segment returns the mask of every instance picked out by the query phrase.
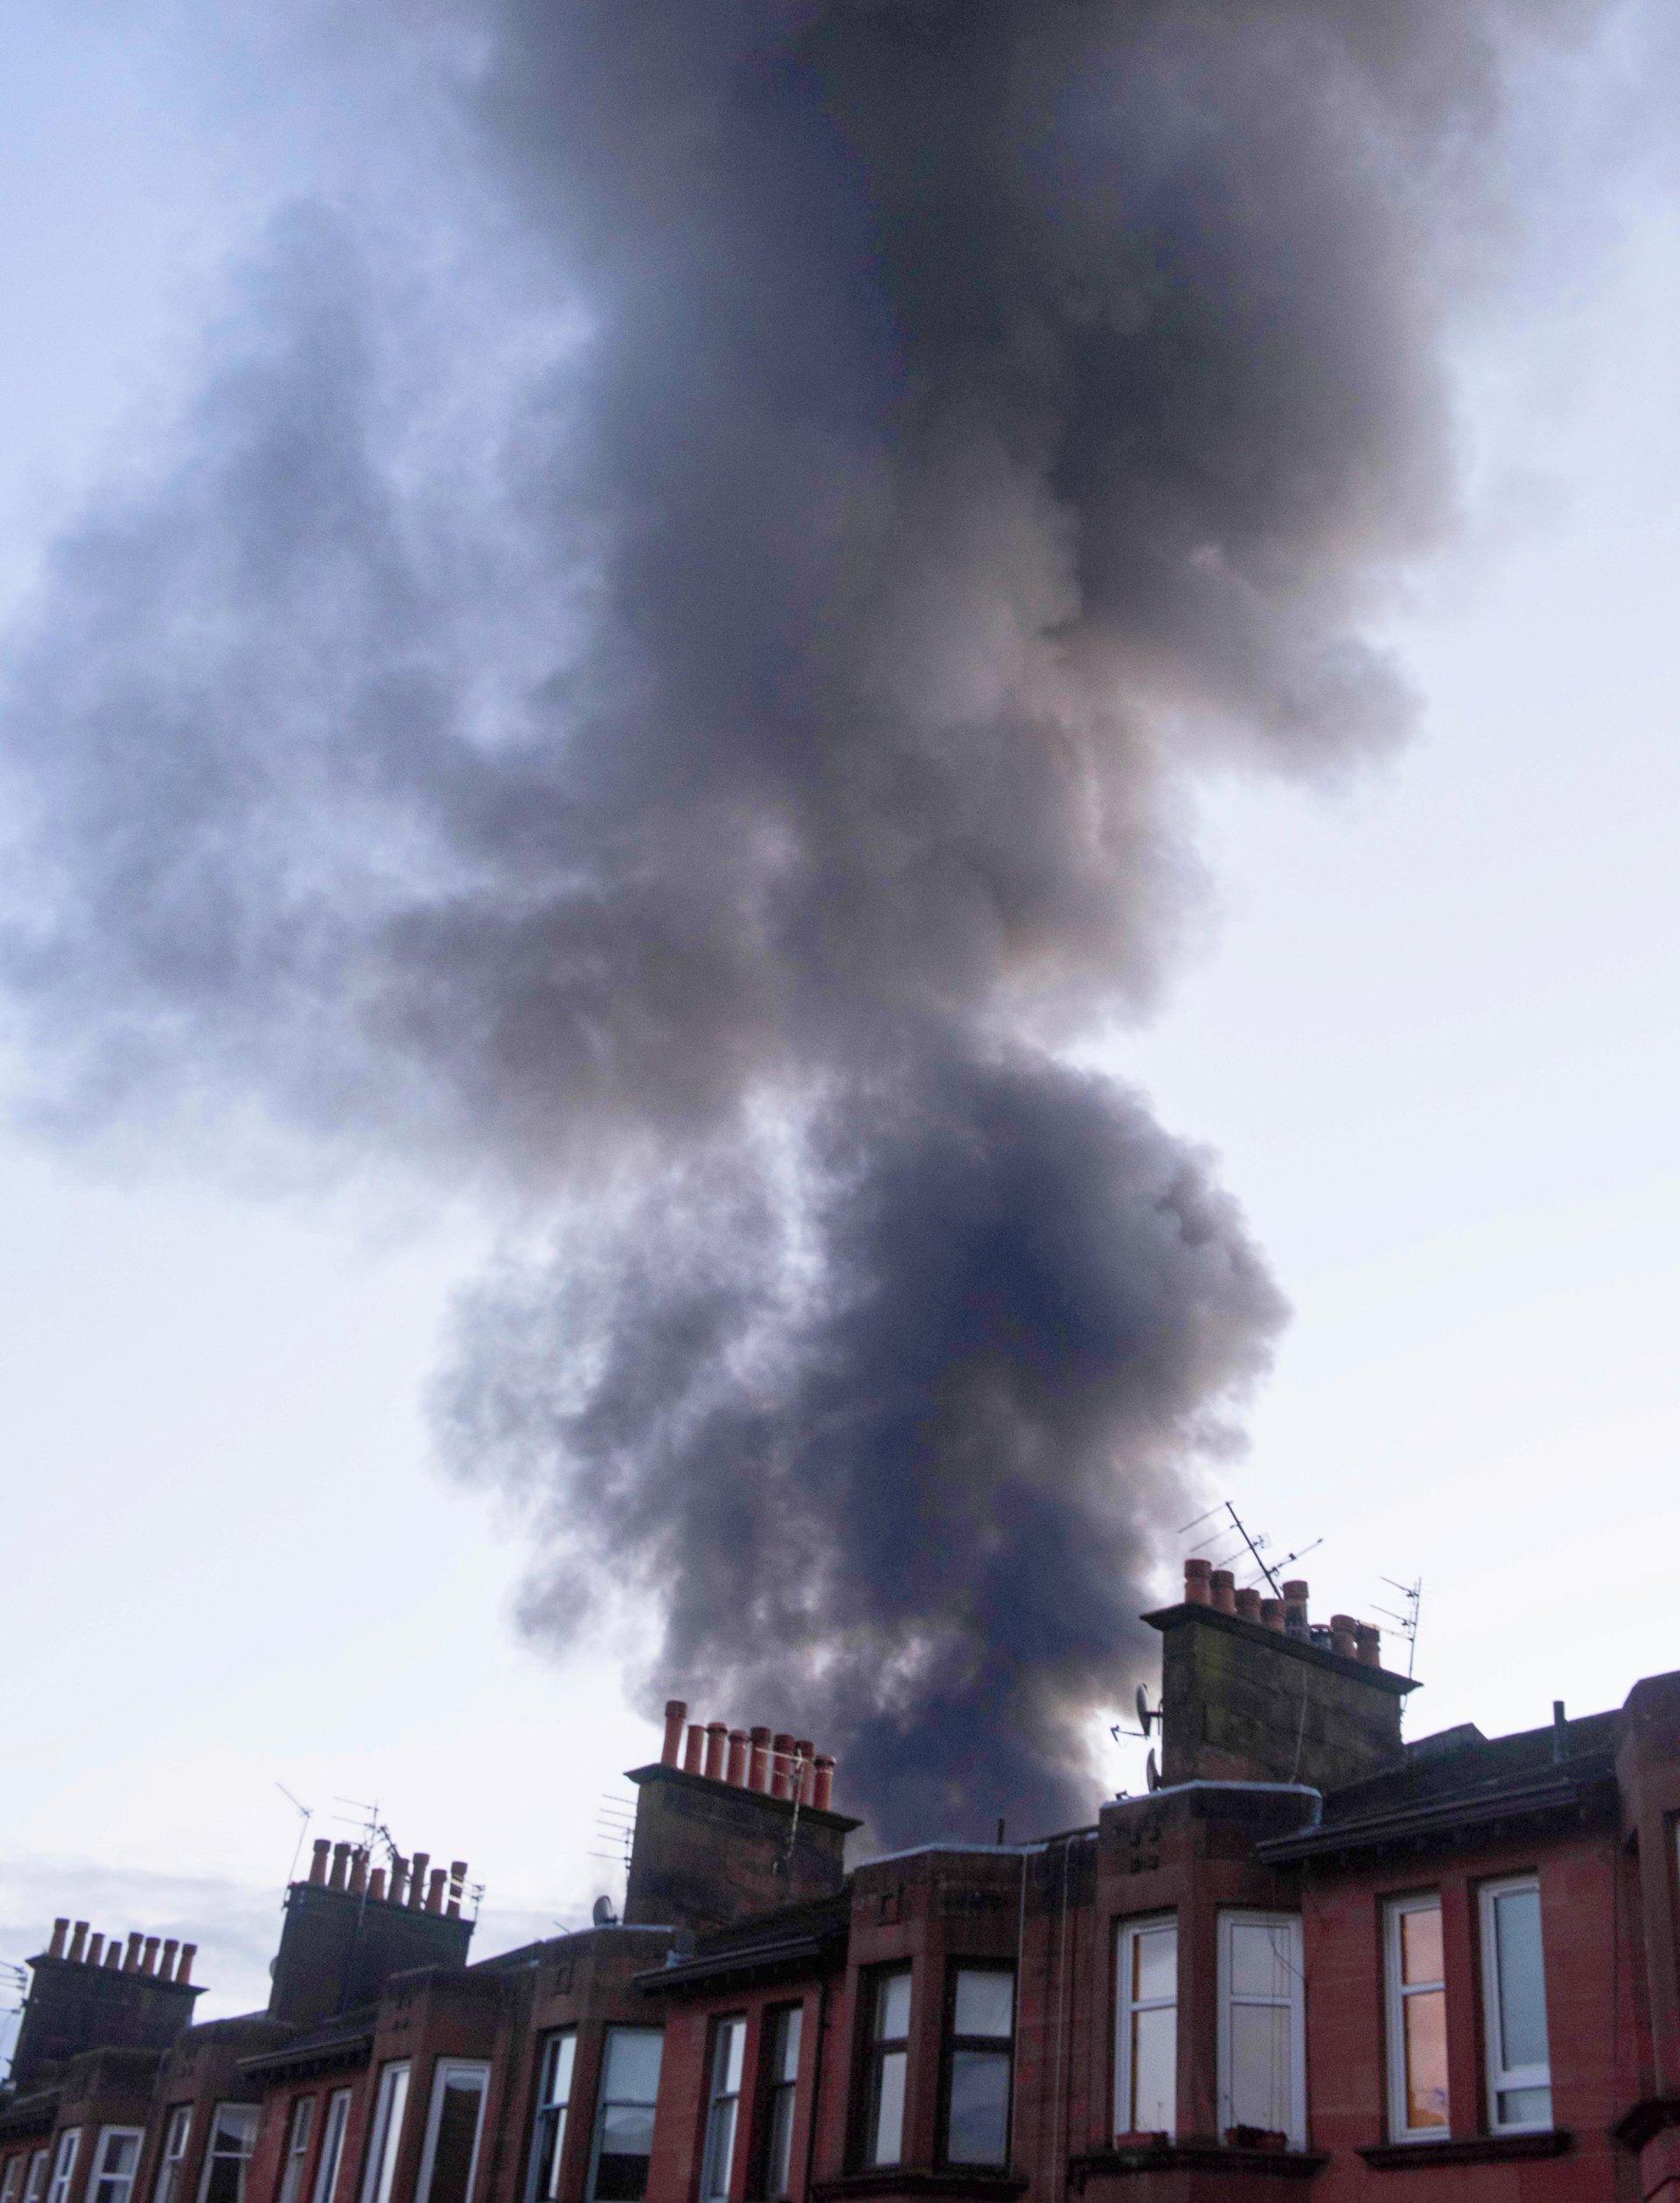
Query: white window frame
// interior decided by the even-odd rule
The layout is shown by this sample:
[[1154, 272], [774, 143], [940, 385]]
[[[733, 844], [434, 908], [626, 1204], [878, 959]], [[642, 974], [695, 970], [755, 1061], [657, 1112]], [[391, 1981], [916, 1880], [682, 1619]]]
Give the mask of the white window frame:
[[738, 2013], [724, 2016], [715, 2021], [708, 2066], [707, 2117], [702, 2158], [701, 2203], [729, 2203], [741, 2123], [740, 2113], [746, 2077], [746, 2016]]
[[[868, 2003], [868, 2078], [865, 2095], [863, 2166], [869, 2171], [889, 2170], [903, 2164], [910, 2108], [910, 2049], [914, 2038], [916, 1998], [914, 1967], [908, 1963], [893, 1963], [864, 1976]], [[902, 2062], [903, 2079], [900, 2096], [896, 2136], [891, 2156], [881, 2151], [881, 2118], [885, 2098], [886, 2066], [895, 2058]], [[884, 1991], [900, 1979], [906, 1983], [906, 2017], [903, 2034], [887, 2036], [880, 2033]]]
[[374, 2114], [360, 2192], [361, 2203], [389, 2203], [410, 2087], [411, 2065], [409, 2059], [387, 2061], [379, 2073]]
[[47, 2191], [47, 2203], [66, 2203], [73, 2185], [79, 2157], [81, 2129], [77, 2126], [66, 2129], [59, 2136], [53, 2155]]
[[[192, 2132], [192, 2108], [188, 2104], [172, 2106], [166, 2115], [162, 2150], [153, 2193], [153, 2203], [176, 2203], [180, 2173]], [[38, 2203], [38, 2199], [25, 2197], [25, 2203]]]
[[[548, 2203], [558, 2192], [578, 2071], [578, 2029], [574, 2025], [552, 2031], [544, 2038], [540, 2052], [536, 2099], [532, 2116], [529, 2158], [526, 2185], [527, 2203]], [[550, 2187], [545, 2192], [541, 2182], [543, 2119], [551, 2115], [555, 2128]], [[564, 2094], [556, 2093], [563, 2064], [565, 2071]]]
[[42, 2203], [46, 2190], [49, 2154], [48, 2149], [42, 2147], [30, 2154], [23, 2203]]
[[[1545, 2014], [1549, 2053], [1545, 2064], [1510, 2068], [1503, 2067], [1500, 2006], [1501, 2003], [1495, 1915], [1496, 1900], [1502, 1896], [1533, 1891], [1538, 1909], [1542, 1908], [1538, 1877], [1530, 1872], [1481, 1884], [1479, 1892], [1481, 1939], [1483, 2031], [1489, 2133], [1502, 2135], [1550, 2132], [1553, 2128], [1549, 2010]], [[1526, 2088], [1545, 2088], [1548, 2098], [1548, 2116], [1539, 2121], [1502, 2121], [1498, 2109], [1501, 2093]], [[1540, 1923], [1543, 2000], [1544, 1996], [1544, 1921], [1542, 1909]]]
[[[217, 2161], [235, 2160], [239, 2165], [237, 2189], [240, 2203], [245, 2203], [249, 2165], [254, 2156], [260, 2115], [260, 2106], [227, 2100], [216, 2103], [213, 2108], [201, 2169], [199, 2189], [200, 2203], [207, 2203], [212, 2178]], [[221, 2152], [219, 2158], [216, 2145], [226, 2115], [234, 2115], [226, 2131], [238, 2133], [244, 2145], [240, 2150]]]
[[1405, 1983], [1404, 1977], [1403, 1922], [1408, 1915], [1426, 1912], [1442, 1912], [1440, 1891], [1429, 1891], [1390, 1901], [1385, 1907], [1384, 1947], [1386, 2048], [1389, 2137], [1393, 2143], [1424, 2145], [1452, 2138], [1450, 2080], [1447, 2124], [1411, 2128], [1407, 2123], [1407, 2102], [1405, 2005], [1415, 1995], [1439, 1993], [1446, 2010], [1445, 1954], [1440, 1979], [1429, 1982]]
[[[144, 2129], [122, 2125], [108, 2125], [98, 2129], [89, 2180], [88, 2203], [100, 2203], [99, 2190], [102, 2183], [108, 2180], [119, 2185], [120, 2192], [112, 2198], [112, 2203], [132, 2203], [139, 2172], [144, 2138]], [[125, 2176], [112, 2172], [106, 2160], [112, 2143], [131, 2142], [136, 2145], [133, 2169]]]
[[312, 2094], [294, 2097], [288, 2114], [284, 2141], [280, 2178], [276, 2192], [276, 2203], [301, 2203], [310, 2148], [313, 2136], [314, 2114], [317, 2099]]
[[[1167, 1912], [1119, 1922], [1116, 1946], [1116, 2016], [1114, 2088], [1115, 2134], [1140, 2131], [1133, 2094], [1133, 2024], [1137, 2013], [1171, 2008], [1174, 2015], [1173, 2096], [1165, 2129], [1170, 2136], [1176, 2136], [1177, 2051], [1177, 2014], [1179, 2000], [1180, 1929], [1177, 1912]], [[1171, 1930], [1173, 1940], [1173, 1989], [1171, 1997], [1132, 1997], [1137, 1945], [1141, 1940]]]
[[0, 2179], [0, 2203], [18, 2203], [24, 2170], [28, 2159], [28, 2152], [24, 2150], [15, 2153], [7, 2161], [3, 2179]]
[[[1305, 2004], [1301, 1921], [1299, 1914], [1240, 1910], [1222, 1910], [1218, 1916], [1217, 1950], [1218, 2021], [1217, 2071], [1220, 2136], [1235, 2124], [1231, 2049], [1231, 2014], [1234, 2003], [1264, 2004], [1274, 2008], [1285, 2003], [1289, 2013], [1290, 2072], [1288, 2139], [1291, 2149], [1304, 2150], [1306, 2145], [1305, 2048]], [[1288, 1998], [1245, 1996], [1235, 1998], [1232, 1992], [1232, 1935], [1238, 1926], [1281, 1930], [1287, 1939], [1286, 1964], [1291, 1985]]]
[[[798, 2104], [798, 2090], [805, 2030], [802, 2002], [773, 2007], [764, 2015], [771, 2033], [764, 2108], [764, 2191], [769, 2203], [785, 2203], [791, 2192], [794, 2175], [793, 2154]], [[785, 2071], [790, 2045], [792, 2073]]]
[[434, 2063], [432, 2086], [418, 2179], [415, 2192], [419, 2203], [428, 2203], [445, 2095], [452, 2081], [471, 2077], [478, 2081], [478, 2104], [464, 2202], [471, 2203], [482, 2139], [492, 2067], [487, 2060], [439, 2057]]
[[332, 2203], [342, 2165], [344, 2146], [354, 2090], [342, 2087], [331, 2093], [327, 2097], [312, 2192], [312, 2203]]

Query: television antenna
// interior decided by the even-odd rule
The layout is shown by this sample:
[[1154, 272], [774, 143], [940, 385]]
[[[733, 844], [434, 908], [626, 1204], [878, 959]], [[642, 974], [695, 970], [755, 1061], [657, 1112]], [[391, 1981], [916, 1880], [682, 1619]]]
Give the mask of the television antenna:
[[1256, 1570], [1248, 1588], [1264, 1581], [1275, 1597], [1282, 1597], [1279, 1573], [1323, 1544], [1320, 1537], [1270, 1561], [1266, 1557], [1273, 1542], [1266, 1533], [1251, 1533], [1230, 1501], [1221, 1501], [1180, 1529], [1180, 1535], [1186, 1537], [1222, 1514], [1226, 1519], [1198, 1540], [1202, 1547], [1230, 1540], [1222, 1553], [1208, 1554], [1214, 1567], [1226, 1567], [1245, 1552]]
[[288, 1887], [295, 1881], [300, 1856], [313, 1814], [313, 1809], [304, 1805], [283, 1784], [276, 1781], [275, 1786], [299, 1816], [299, 1824], [292, 1858], [286, 1879]]
[[1381, 1580], [1400, 1594], [1404, 1611], [1397, 1613], [1387, 1608], [1378, 1607], [1375, 1610], [1397, 1624], [1408, 1647], [1407, 1676], [1410, 1679], [1414, 1675], [1416, 1644], [1418, 1631], [1423, 1582], [1421, 1575], [1410, 1585], [1383, 1576]]

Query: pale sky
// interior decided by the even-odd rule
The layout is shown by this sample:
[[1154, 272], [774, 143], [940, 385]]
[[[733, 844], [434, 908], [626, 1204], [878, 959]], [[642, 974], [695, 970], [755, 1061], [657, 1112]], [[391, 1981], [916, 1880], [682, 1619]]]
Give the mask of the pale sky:
[[[1413, 1734], [1472, 1719], [1490, 1733], [1619, 1703], [1636, 1677], [1680, 1666], [1672, 1597], [1680, 1077], [1672, 972], [1680, 785], [1673, 586], [1680, 496], [1680, 228], [1667, 164], [1642, 156], [1586, 233], [1569, 231], [1550, 284], [1537, 249], [1518, 296], [1462, 336], [1457, 360], [1470, 490], [1464, 544], [1419, 582], [1395, 636], [1424, 709], [1410, 749], [1346, 793], [1232, 783], [1206, 801], [1200, 842], [1217, 892], [1214, 922], [1154, 1026], [1117, 1040], [1106, 1059], [1145, 1089], [1166, 1125], [1215, 1149], [1295, 1313], [1225, 1491], [1281, 1550], [1323, 1538], [1306, 1563], [1319, 1612], [1390, 1604], [1382, 1578], [1424, 1579]], [[0, 1960], [27, 1957], [60, 1911], [201, 1940], [206, 2017], [258, 2003], [298, 1821], [282, 1784], [336, 1837], [372, 1800], [402, 1844], [466, 1857], [488, 1886], [485, 1948], [571, 1919], [615, 1878], [594, 1833], [601, 1796], [656, 1747], [606, 1666], [550, 1666], [515, 1638], [518, 1528], [434, 1470], [424, 1410], [447, 1303], [487, 1249], [492, 1226], [464, 1204], [439, 1217], [384, 1185], [270, 1198], [200, 1179], [188, 1158], [59, 1152], [18, 1133], [0, 1137], [0, 1265], [9, 1769], [0, 1804]], [[321, 147], [206, 66], [188, 95], [175, 67], [191, 11], [71, 10], [0, 25], [0, 284], [10, 340], [0, 361], [0, 579], [17, 596], [52, 527], [180, 380], [215, 276], [270, 203], [312, 177]], [[1115, 1755], [1112, 1783], [1136, 1786], [1136, 1756]]]

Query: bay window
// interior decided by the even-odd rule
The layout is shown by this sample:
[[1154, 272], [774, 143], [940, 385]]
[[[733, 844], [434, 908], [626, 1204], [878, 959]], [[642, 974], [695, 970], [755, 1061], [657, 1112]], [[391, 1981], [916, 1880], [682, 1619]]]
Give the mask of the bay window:
[[52, 2163], [47, 2203], [67, 2203], [79, 2153], [80, 2129], [69, 2127], [60, 2135]]
[[307, 2095], [294, 2100], [287, 2125], [281, 2178], [276, 2203], [298, 2203], [302, 2192], [313, 2122], [314, 2099]]
[[[157, 2181], [155, 2185], [153, 2203], [179, 2203], [181, 2171], [191, 2129], [192, 2107], [179, 2104], [171, 2109], [166, 2124]], [[38, 2198], [30, 2194], [24, 2203], [38, 2203]]]
[[312, 2203], [332, 2203], [341, 2161], [352, 2094], [351, 2089], [337, 2089], [329, 2098], [316, 2171]]
[[362, 2178], [361, 2203], [390, 2203], [410, 2084], [411, 2068], [406, 2060], [385, 2064], [380, 2074]]
[[89, 2203], [131, 2203], [144, 2137], [142, 2129], [109, 2126], [99, 2130], [91, 2175]]
[[1384, 1937], [1389, 2131], [1394, 2141], [1425, 2141], [1447, 2137], [1449, 2119], [1445, 1975], [1440, 1898], [1434, 1893], [1398, 1900], [1387, 1908]]
[[42, 2203], [45, 2193], [48, 2157], [48, 2151], [43, 2148], [33, 2152], [30, 2158], [28, 2172], [24, 2191], [24, 2203]]
[[955, 1968], [948, 2008], [948, 2039], [942, 2113], [942, 2157], [948, 2164], [1003, 2167], [1008, 2163], [1012, 2088], [1015, 1982], [1012, 1972], [1000, 1968], [964, 1966]]
[[1553, 2123], [1539, 1887], [1532, 1877], [1484, 1885], [1480, 1896], [1484, 2025], [1489, 2127], [1495, 2134], [1545, 2130]]
[[468, 2203], [476, 2164], [490, 2067], [486, 2061], [439, 2058], [434, 2066], [433, 2086], [416, 2190], [420, 2203]]
[[1236, 2127], [1283, 2133], [1294, 2149], [1306, 2145], [1304, 2005], [1300, 1919], [1296, 1915], [1229, 1911], [1220, 1915], [1218, 1941], [1218, 2080], [1222, 2133]]
[[1178, 1932], [1175, 1916], [1121, 1923], [1118, 1932], [1114, 2121], [1116, 2135], [1137, 2132], [1176, 2133], [1176, 2061], [1178, 2017]]
[[200, 2179], [199, 2203], [245, 2203], [248, 2168], [255, 2146], [259, 2115], [256, 2105], [225, 2102], [215, 2106]]

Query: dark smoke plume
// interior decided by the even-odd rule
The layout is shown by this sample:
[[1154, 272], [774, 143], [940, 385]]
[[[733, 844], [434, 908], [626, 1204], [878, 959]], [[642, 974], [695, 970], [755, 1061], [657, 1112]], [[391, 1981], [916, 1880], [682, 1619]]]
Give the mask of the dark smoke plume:
[[172, 461], [66, 542], [10, 694], [8, 747], [29, 820], [3, 951], [41, 1115], [66, 1130], [164, 1116], [196, 1133], [239, 1105], [341, 1148], [506, 1183], [552, 1219], [552, 1254], [509, 1266], [466, 1305], [441, 1412], [454, 1460], [525, 1498], [542, 1543], [527, 1617], [560, 1637], [634, 1592], [662, 1631], [650, 1683], [822, 1737], [882, 1835], [1084, 1814], [1084, 1731], [1124, 1687], [1158, 1539], [1266, 1358], [1282, 1308], [1228, 1199], [1132, 1096], [1065, 1064], [1068, 1040], [1147, 1004], [1197, 889], [1183, 823], [1191, 777], [1211, 769], [1338, 770], [1404, 732], [1406, 694], [1363, 626], [1396, 572], [1438, 537], [1452, 503], [1439, 324], [1486, 232], [1482, 165], [1516, 28], [1582, 11], [1418, 0], [489, 0], [387, 26], [445, 90], [438, 143], [394, 151], [385, 204], [298, 211], [254, 269]]

